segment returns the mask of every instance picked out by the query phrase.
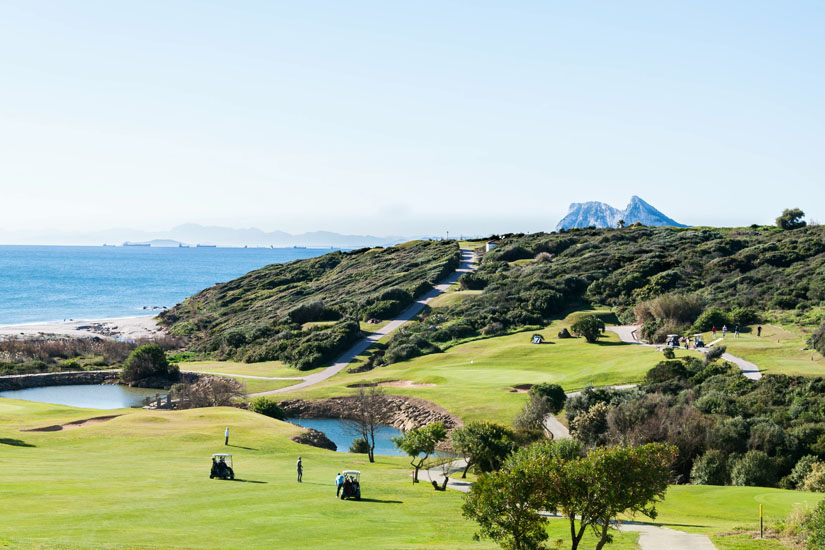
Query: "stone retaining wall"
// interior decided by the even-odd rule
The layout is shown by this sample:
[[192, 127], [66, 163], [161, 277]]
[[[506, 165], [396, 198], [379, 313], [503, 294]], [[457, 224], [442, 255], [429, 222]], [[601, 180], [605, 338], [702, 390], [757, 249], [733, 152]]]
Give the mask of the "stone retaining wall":
[[[426, 400], [403, 396], [387, 395], [385, 405], [378, 416], [380, 423], [394, 427], [402, 431], [440, 421], [449, 431], [464, 424], [461, 419], [439, 406]], [[346, 396], [314, 401], [308, 401], [300, 399], [281, 401], [280, 405], [285, 411], [289, 417], [308, 418], [351, 418], [351, 413], [355, 408], [356, 396]]]
[[[0, 376], [0, 391], [15, 390], [39, 387], [65, 385], [108, 384], [118, 384], [120, 370], [100, 370], [93, 371], [59, 372]], [[202, 375], [192, 372], [181, 373], [181, 381], [192, 383], [196, 382]], [[147, 386], [156, 388], [157, 384], [151, 385]]]
[[120, 371], [114, 370], [101, 371], [62, 372], [0, 376], [0, 391], [15, 390], [37, 387], [64, 385], [103, 384], [112, 384], [117, 383]]

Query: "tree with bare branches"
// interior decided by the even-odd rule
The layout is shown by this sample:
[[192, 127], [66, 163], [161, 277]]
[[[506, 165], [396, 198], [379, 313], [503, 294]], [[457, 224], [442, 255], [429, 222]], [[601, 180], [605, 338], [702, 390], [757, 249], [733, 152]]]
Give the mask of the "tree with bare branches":
[[367, 388], [361, 387], [355, 397], [354, 406], [350, 413], [350, 417], [346, 421], [349, 431], [366, 442], [368, 458], [370, 463], [374, 463], [374, 451], [376, 443], [375, 433], [380, 424], [379, 420], [386, 403], [386, 396], [381, 387], [374, 386]]

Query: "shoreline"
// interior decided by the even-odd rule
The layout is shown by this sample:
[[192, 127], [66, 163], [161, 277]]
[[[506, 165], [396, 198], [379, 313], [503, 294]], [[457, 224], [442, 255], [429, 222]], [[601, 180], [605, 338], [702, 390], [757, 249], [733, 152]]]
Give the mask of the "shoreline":
[[157, 315], [145, 315], [102, 319], [41, 322], [0, 325], [0, 338], [31, 338], [52, 336], [82, 338], [100, 337], [115, 339], [135, 339], [148, 338], [164, 335], [165, 331], [157, 324]]

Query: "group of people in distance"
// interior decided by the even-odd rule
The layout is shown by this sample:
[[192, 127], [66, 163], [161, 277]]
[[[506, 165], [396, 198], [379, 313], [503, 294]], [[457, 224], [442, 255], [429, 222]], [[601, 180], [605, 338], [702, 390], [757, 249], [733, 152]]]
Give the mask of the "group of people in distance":
[[335, 481], [336, 485], [336, 497], [342, 499], [357, 496], [360, 492], [360, 484], [356, 477], [348, 475], [343, 475], [339, 472], [336, 477]]

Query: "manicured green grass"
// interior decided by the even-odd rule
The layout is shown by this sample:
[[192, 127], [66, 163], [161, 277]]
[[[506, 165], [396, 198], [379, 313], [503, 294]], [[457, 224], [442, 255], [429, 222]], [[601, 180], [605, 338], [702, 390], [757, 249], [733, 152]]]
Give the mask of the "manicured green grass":
[[738, 487], [681, 485], [670, 487], [664, 501], [657, 506], [659, 513], [656, 524], [690, 532], [699, 532], [711, 534], [734, 529], [759, 530], [759, 504], [763, 505], [765, 526], [786, 518], [796, 504], [812, 508], [825, 494], [758, 487]]
[[255, 363], [247, 363], [228, 361], [194, 361], [180, 364], [181, 370], [201, 372], [210, 372], [231, 375], [240, 375], [270, 377], [302, 377], [324, 369], [322, 368], [302, 371], [289, 367], [278, 361], [274, 361]]
[[[0, 498], [5, 506], [0, 527], [0, 545], [16, 548], [112, 549], [316, 549], [384, 548], [391, 549], [494, 549], [493, 543], [473, 541], [474, 524], [461, 517], [462, 496], [456, 492], [436, 493], [427, 484], [411, 485], [408, 464], [404, 458], [379, 456], [375, 464], [366, 464], [362, 456], [328, 452], [288, 441], [300, 428], [242, 410], [222, 408], [169, 411], [119, 410], [124, 415], [109, 421], [67, 431], [47, 432], [20, 432], [21, 428], [38, 427], [101, 415], [98, 411], [0, 399]], [[361, 469], [364, 500], [357, 502], [335, 500], [333, 476], [344, 469]], [[237, 481], [209, 480], [208, 471], [212, 452], [230, 452], [234, 457]], [[629, 550], [635, 548], [636, 535], [621, 535], [612, 549]], [[551, 540], [568, 536], [564, 521], [550, 522]], [[304, 484], [295, 483], [295, 459], [304, 457]], [[228, 425], [231, 431], [230, 446], [223, 446], [223, 430]]]
[[248, 394], [269, 391], [282, 388], [300, 383], [300, 380], [296, 380], [292, 381], [288, 380], [265, 380], [242, 378], [234, 378], [239, 382], [244, 385]]
[[[442, 353], [429, 355], [359, 374], [350, 374], [345, 371], [313, 388], [286, 395], [313, 399], [353, 393], [349, 385], [366, 381], [405, 380], [436, 386], [415, 388], [391, 388], [392, 393], [415, 396], [438, 403], [465, 420], [487, 419], [510, 423], [526, 400], [526, 394], [510, 392], [514, 385], [543, 382], [559, 383], [568, 391], [580, 389], [590, 383], [597, 386], [640, 382], [650, 368], [663, 359], [663, 355], [652, 348], [622, 344], [614, 333], [607, 333], [598, 344], [588, 344], [582, 339], [557, 339], [558, 330], [570, 324], [566, 320], [555, 322], [543, 329], [478, 340], [455, 346]], [[530, 344], [533, 332], [543, 333], [546, 342], [540, 345]]]
[[[807, 349], [808, 331], [799, 327], [785, 327], [774, 325], [762, 325], [762, 336], [757, 338], [757, 325], [747, 327], [750, 331], [740, 333], [740, 338], [734, 338], [733, 332], [729, 331], [726, 338], [720, 344], [725, 345], [728, 352], [756, 364], [764, 374], [782, 374], [812, 376], [825, 376], [825, 358], [815, 350]], [[706, 333], [706, 343], [711, 341], [712, 334]], [[716, 335], [721, 338], [721, 330]]]
[[456, 291], [447, 292], [431, 300], [428, 305], [432, 308], [444, 307], [458, 303], [468, 298], [468, 297], [477, 296], [483, 292], [480, 290], [468, 290], [460, 291], [456, 290]]
[[753, 536], [745, 534], [732, 534], [730, 535], [717, 535], [711, 536], [711, 540], [718, 550], [788, 550], [789, 547], [774, 539], [755, 539]]

